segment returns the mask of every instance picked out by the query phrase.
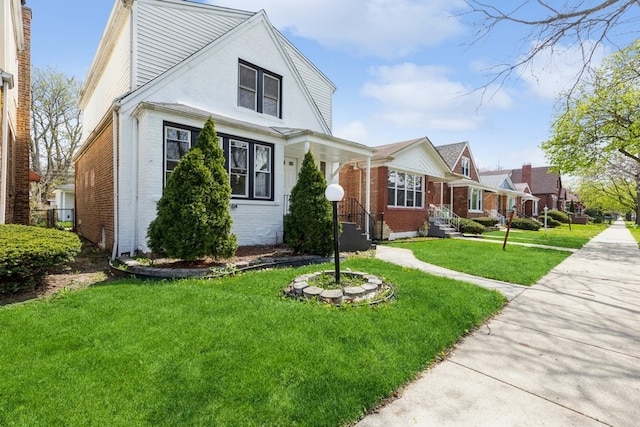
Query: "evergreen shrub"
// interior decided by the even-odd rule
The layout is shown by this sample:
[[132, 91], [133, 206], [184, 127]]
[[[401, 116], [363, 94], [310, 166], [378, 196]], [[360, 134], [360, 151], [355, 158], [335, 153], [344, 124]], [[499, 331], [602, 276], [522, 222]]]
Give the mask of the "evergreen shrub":
[[313, 154], [309, 150], [305, 156], [298, 176], [298, 180], [291, 192], [289, 203], [289, 213], [285, 218], [284, 226], [285, 240], [288, 246], [297, 253], [327, 256], [333, 254], [333, 224], [331, 203], [325, 198], [325, 192], [327, 185], [326, 180], [316, 164]]
[[492, 227], [498, 224], [499, 220], [497, 218], [487, 217], [477, 217], [472, 220], [486, 227]]
[[64, 263], [73, 261], [81, 248], [81, 242], [77, 235], [67, 231], [20, 225], [8, 224], [0, 226], [0, 293], [10, 293], [40, 285], [47, 273]]
[[232, 219], [229, 211], [231, 192], [228, 175], [224, 166], [225, 161], [223, 151], [219, 144], [213, 120], [209, 118], [196, 140], [196, 144], [180, 161], [167, 180], [163, 195], [157, 205], [157, 217], [151, 223], [148, 229], [148, 244], [152, 251], [159, 255], [186, 260], [193, 260], [208, 256], [216, 258], [231, 258], [237, 249], [237, 240], [235, 235], [231, 233]]
[[557, 210], [548, 210], [547, 213], [547, 217], [549, 217], [561, 223], [569, 223], [569, 218], [567, 213]]

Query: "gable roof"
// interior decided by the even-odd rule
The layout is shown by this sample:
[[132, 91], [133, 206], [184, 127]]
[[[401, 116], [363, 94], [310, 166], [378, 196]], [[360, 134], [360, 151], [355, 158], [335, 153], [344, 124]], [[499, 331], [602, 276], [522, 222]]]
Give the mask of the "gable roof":
[[[187, 0], [116, 0], [89, 72], [81, 89], [78, 104], [82, 107], [95, 89], [116, 45], [118, 36], [127, 22], [134, 26], [132, 39], [129, 43], [131, 48], [129, 71], [131, 81], [127, 93], [119, 92], [121, 100], [139, 91], [176, 69], [184, 68], [185, 64], [195, 60], [241, 31], [259, 23], [263, 22], [292, 75], [326, 133], [331, 134], [332, 122], [332, 96], [336, 89], [336, 85], [275, 28], [268, 19], [265, 11], [251, 12]], [[161, 13], [170, 14], [183, 22], [189, 22], [188, 26], [171, 26], [171, 31], [158, 31], [157, 26], [147, 24], [158, 20]], [[157, 45], [162, 46], [162, 51], [158, 50]], [[136, 7], [137, 13], [130, 12]]]
[[484, 173], [480, 173], [479, 178], [481, 183], [494, 187], [512, 190], [517, 190], [516, 187], [509, 177], [509, 174], [493, 174], [485, 175]]
[[[532, 194], [558, 194], [558, 184], [559, 176], [556, 172], [552, 172], [550, 166], [545, 166], [541, 167], [531, 167], [531, 178], [530, 187]], [[513, 182], [523, 182], [523, 178], [522, 169], [513, 169], [511, 178]]]
[[461, 157], [464, 150], [468, 145], [468, 142], [458, 142], [460, 143], [455, 143], [437, 146], [436, 148], [451, 169], [455, 167]]

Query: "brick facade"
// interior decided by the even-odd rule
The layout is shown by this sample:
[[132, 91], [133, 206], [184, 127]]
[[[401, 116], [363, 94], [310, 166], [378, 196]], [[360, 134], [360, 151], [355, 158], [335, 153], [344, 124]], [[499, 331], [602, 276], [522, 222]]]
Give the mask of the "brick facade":
[[[24, 50], [17, 52], [18, 74], [14, 79], [18, 86], [13, 89], [18, 91], [18, 102], [16, 114], [15, 135], [9, 127], [7, 160], [7, 195], [5, 215], [5, 222], [29, 225], [29, 199], [30, 123], [31, 99], [31, 54], [30, 50], [31, 32], [31, 9], [22, 6], [22, 20], [24, 39]], [[0, 114], [0, 138], [4, 137], [2, 133], [2, 118]], [[0, 109], [4, 97], [0, 89]], [[1, 157], [6, 153], [0, 153]]]
[[[391, 233], [417, 232], [427, 218], [426, 191], [423, 197], [423, 208], [403, 208], [387, 206], [387, 178], [389, 168], [385, 166], [371, 167], [370, 174], [371, 178], [370, 193], [370, 212], [375, 219], [383, 221], [383, 237], [388, 238]], [[352, 164], [347, 164], [340, 170], [339, 181], [345, 192], [345, 199], [352, 197], [356, 199], [364, 206], [366, 194], [366, 171], [362, 168], [355, 168]], [[424, 176], [424, 188], [429, 189], [428, 177]]]
[[112, 248], [114, 243], [114, 190], [113, 135], [113, 123], [108, 123], [89, 144], [87, 149], [76, 159], [75, 168], [76, 214], [76, 225], [78, 234], [90, 241], [108, 248]]

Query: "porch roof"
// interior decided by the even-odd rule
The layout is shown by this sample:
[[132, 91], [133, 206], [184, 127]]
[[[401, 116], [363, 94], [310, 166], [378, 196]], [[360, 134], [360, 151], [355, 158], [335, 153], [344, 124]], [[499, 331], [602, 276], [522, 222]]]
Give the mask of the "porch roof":
[[303, 157], [307, 149], [311, 149], [317, 160], [344, 163], [355, 158], [369, 158], [373, 156], [374, 148], [358, 143], [307, 129], [302, 129], [283, 127], [269, 127], [232, 118], [187, 105], [178, 103], [143, 102], [138, 105], [137, 109], [145, 108], [201, 118], [203, 122], [210, 116], [216, 124], [224, 124], [228, 126], [274, 137], [284, 140], [285, 150], [285, 155]]

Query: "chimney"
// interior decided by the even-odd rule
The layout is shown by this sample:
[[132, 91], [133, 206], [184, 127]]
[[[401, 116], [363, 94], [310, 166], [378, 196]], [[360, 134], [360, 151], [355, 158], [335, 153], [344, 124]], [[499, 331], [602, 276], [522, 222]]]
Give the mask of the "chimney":
[[532, 171], [531, 164], [529, 163], [527, 164], [523, 164], [522, 169], [522, 181], [525, 182], [531, 187], [531, 181]]

